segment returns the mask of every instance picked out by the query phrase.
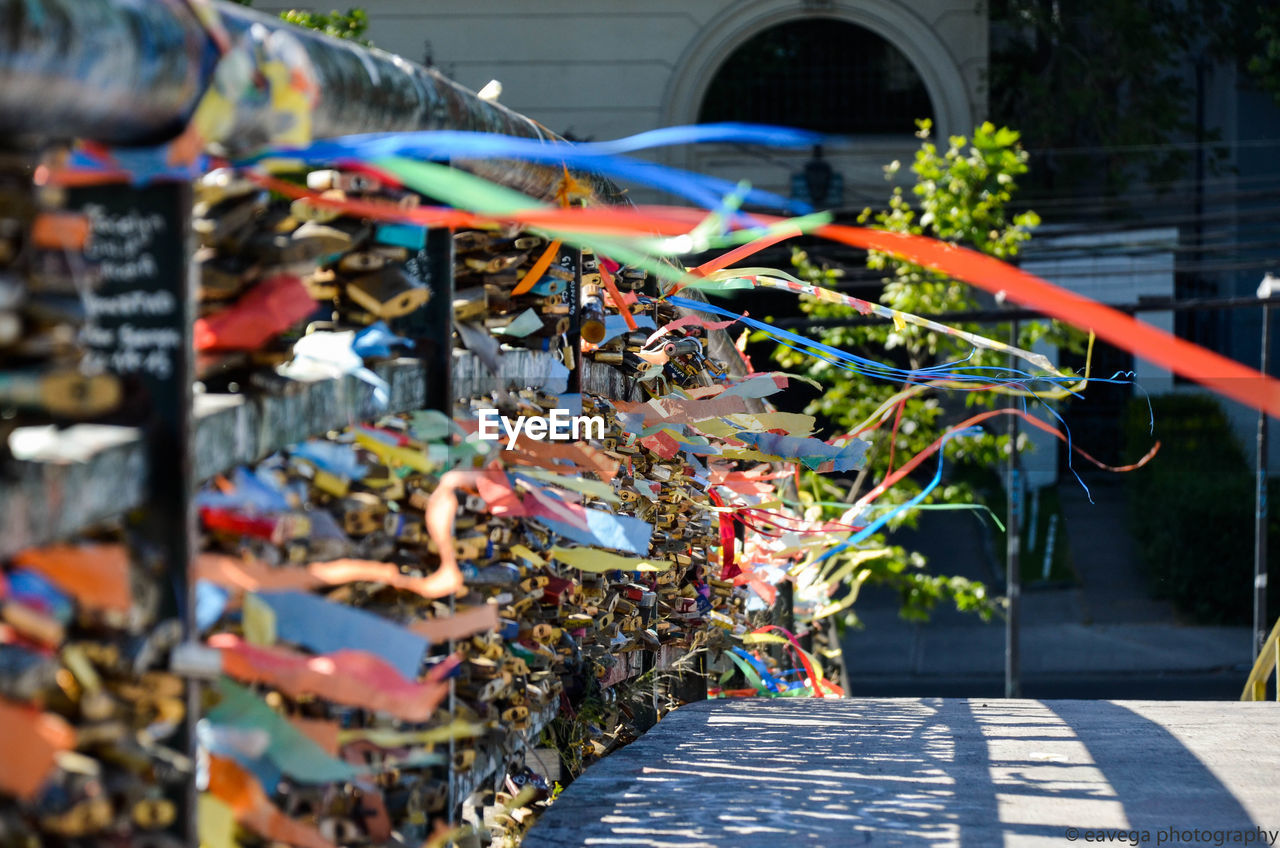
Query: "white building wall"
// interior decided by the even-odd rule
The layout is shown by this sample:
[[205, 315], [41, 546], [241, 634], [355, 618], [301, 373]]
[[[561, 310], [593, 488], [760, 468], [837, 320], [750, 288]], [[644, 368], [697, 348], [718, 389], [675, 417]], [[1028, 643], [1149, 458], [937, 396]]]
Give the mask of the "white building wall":
[[[476, 91], [493, 78], [503, 83], [501, 102], [559, 132], [602, 141], [663, 126], [695, 122], [703, 94], [720, 63], [745, 41], [771, 26], [806, 17], [829, 17], [861, 25], [885, 37], [911, 59], [930, 93], [938, 135], [967, 134], [986, 113], [987, 18], [984, 4], [976, 0], [657, 0], [627, 3], [607, 0], [361, 0], [370, 20], [368, 36], [378, 47], [419, 62], [429, 55], [436, 66], [457, 82]], [[767, 159], [724, 148], [667, 150], [654, 154], [667, 162], [788, 195], [790, 173], [799, 169], [810, 153], [770, 151]], [[882, 166], [895, 159], [908, 159], [918, 142], [905, 136], [859, 139], [856, 149], [829, 152], [829, 161], [844, 174], [848, 204], [859, 205], [885, 196]], [[259, 0], [255, 7], [272, 12], [301, 4]], [[641, 191], [637, 200], [657, 199]]]

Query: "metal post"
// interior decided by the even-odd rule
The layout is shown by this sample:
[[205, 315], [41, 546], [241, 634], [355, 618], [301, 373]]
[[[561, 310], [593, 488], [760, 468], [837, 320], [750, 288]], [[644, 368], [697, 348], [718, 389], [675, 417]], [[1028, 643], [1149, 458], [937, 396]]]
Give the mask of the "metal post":
[[[190, 224], [191, 188], [187, 182], [157, 182], [144, 186], [113, 184], [68, 190], [67, 208], [87, 215], [92, 233], [87, 259], [115, 258], [95, 292], [95, 301], [110, 306], [88, 311], [86, 360], [122, 377], [132, 394], [116, 417], [123, 423], [140, 426], [145, 431], [149, 473], [148, 498], [137, 534], [157, 551], [163, 563], [166, 592], [160, 611], [161, 617], [181, 619], [184, 644], [200, 642], [195, 616], [195, 581], [191, 572], [197, 539], [194, 502], [195, 488], [192, 434], [194, 359], [192, 336], [196, 266], [191, 260], [195, 246]], [[192, 679], [187, 685], [185, 754], [195, 761], [195, 724], [200, 708], [200, 684]], [[180, 818], [189, 844], [195, 844], [196, 792], [193, 773], [185, 786]], [[146, 293], [155, 307], [144, 312], [132, 294]], [[126, 335], [121, 329], [126, 326], [163, 332]]]
[[[774, 624], [794, 633], [794, 584], [788, 580], [784, 580], [779, 586], [772, 609], [772, 619]], [[782, 644], [774, 643], [769, 646], [767, 650], [770, 656], [779, 663], [783, 662], [787, 654], [786, 649]]]
[[392, 328], [415, 342], [415, 356], [422, 360], [426, 387], [425, 408], [438, 410], [452, 417], [453, 411], [452, 371], [453, 367], [453, 312], [454, 284], [453, 273], [454, 255], [452, 230], [442, 228], [427, 230], [424, 247], [405, 265], [405, 272], [431, 289], [431, 296], [424, 307], [393, 322]]
[[[1008, 462], [1007, 513], [1006, 592], [1008, 603], [1006, 618], [1005, 698], [1016, 698], [1021, 696], [1020, 675], [1019, 621], [1021, 584], [1020, 577], [1020, 550], [1022, 477], [1017, 446], [1019, 431], [1019, 425], [1017, 416], [1010, 416], [1009, 434], [1010, 446]], [[1015, 319], [1011, 325], [1011, 344], [1017, 346], [1019, 322]], [[1018, 402], [1017, 397], [1010, 397], [1010, 407], [1015, 409]]]
[[[579, 248], [563, 248], [557, 261], [561, 268], [572, 272], [573, 277], [562, 296], [563, 303], [569, 307], [570, 324], [565, 339], [566, 366], [570, 369], [566, 394], [582, 394], [582, 383], [583, 359], [581, 350], [582, 296], [584, 269], [583, 251]], [[600, 263], [598, 256], [594, 261]]]
[[[1268, 422], [1266, 413], [1261, 411], [1258, 415], [1256, 442], [1255, 485], [1255, 543], [1253, 597], [1253, 636], [1250, 653], [1256, 656], [1263, 648], [1268, 630], [1266, 602], [1267, 588], [1267, 543], [1268, 505], [1267, 501], [1268, 469]], [[1268, 301], [1262, 308], [1260, 367], [1261, 374], [1267, 375], [1269, 368], [1269, 328], [1272, 305]], [[1280, 281], [1267, 274], [1258, 288], [1258, 296], [1268, 300], [1280, 286]]]

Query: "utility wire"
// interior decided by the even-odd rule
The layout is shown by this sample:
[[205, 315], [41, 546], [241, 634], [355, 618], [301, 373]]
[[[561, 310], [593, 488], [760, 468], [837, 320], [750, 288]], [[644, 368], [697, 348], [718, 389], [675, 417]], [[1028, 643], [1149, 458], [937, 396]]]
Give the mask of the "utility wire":
[[[1229, 297], [1221, 298], [1177, 299], [1169, 298], [1145, 298], [1137, 302], [1107, 305], [1112, 309], [1129, 314], [1148, 312], [1208, 312], [1261, 307], [1272, 301], [1255, 297]], [[956, 311], [919, 316], [941, 323], [993, 324], [1016, 320], [1047, 318], [1042, 311], [1026, 308], [998, 308], [1000, 309]], [[769, 322], [770, 326], [781, 328], [832, 328], [886, 325], [892, 323], [892, 319], [875, 316], [852, 315], [841, 318], [816, 318], [808, 317], [786, 318]]]

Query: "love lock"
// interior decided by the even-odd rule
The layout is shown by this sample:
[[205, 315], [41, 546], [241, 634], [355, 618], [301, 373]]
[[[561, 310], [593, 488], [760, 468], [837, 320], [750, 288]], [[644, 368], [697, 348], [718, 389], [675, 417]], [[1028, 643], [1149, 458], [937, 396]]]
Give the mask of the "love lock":
[[334, 506], [337, 515], [341, 521], [343, 529], [347, 534], [354, 536], [363, 536], [381, 529], [386, 511], [385, 503], [374, 494], [363, 492], [355, 492], [337, 501]]
[[0, 695], [12, 700], [24, 702], [42, 703], [46, 695], [56, 691], [61, 664], [54, 659], [19, 646], [8, 644], [0, 644]]
[[183, 640], [182, 622], [177, 619], [170, 619], [158, 624], [145, 636], [131, 638], [125, 641], [120, 659], [130, 675], [140, 677], [147, 671], [163, 664], [167, 659], [173, 648]]
[[156, 830], [170, 827], [176, 819], [177, 809], [175, 804], [170, 800], [158, 797], [140, 799], [134, 802], [130, 812], [133, 823], [138, 827], [144, 830]]
[[326, 808], [324, 787], [320, 786], [293, 785], [283, 797], [283, 810], [288, 817], [295, 819], [312, 819], [321, 814]]
[[[40, 829], [48, 833], [71, 838], [87, 836], [104, 830], [112, 824], [114, 817], [114, 809], [110, 800], [101, 793], [101, 787], [96, 779], [77, 778], [63, 779], [59, 786], [47, 790], [38, 803]], [[54, 806], [57, 811], [45, 811]]]
[[211, 247], [219, 247], [236, 233], [246, 231], [268, 207], [270, 198], [268, 193], [254, 188], [243, 193], [227, 193], [212, 202], [198, 202], [193, 211], [192, 230], [199, 237], [202, 244]]
[[464, 749], [455, 751], [452, 761], [452, 769], [456, 772], [466, 772], [471, 770], [474, 765], [476, 758], [476, 751], [472, 749]]
[[321, 837], [332, 843], [342, 845], [349, 845], [363, 842], [365, 838], [365, 833], [357, 823], [347, 818], [327, 818], [320, 818], [316, 825]]
[[348, 298], [365, 310], [383, 320], [389, 320], [410, 314], [425, 304], [431, 296], [430, 289], [398, 267], [387, 266], [350, 281], [344, 289]]

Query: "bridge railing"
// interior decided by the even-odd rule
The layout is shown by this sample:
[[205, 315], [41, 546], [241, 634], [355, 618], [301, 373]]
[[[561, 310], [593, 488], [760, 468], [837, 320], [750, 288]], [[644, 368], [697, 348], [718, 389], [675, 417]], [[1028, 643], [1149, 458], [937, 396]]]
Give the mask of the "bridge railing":
[[[1260, 701], [1267, 700], [1267, 683], [1280, 665], [1280, 619], [1278, 619], [1258, 654], [1245, 685], [1241, 698], [1242, 701]], [[1276, 679], [1276, 700], [1280, 702], [1280, 679]]]

